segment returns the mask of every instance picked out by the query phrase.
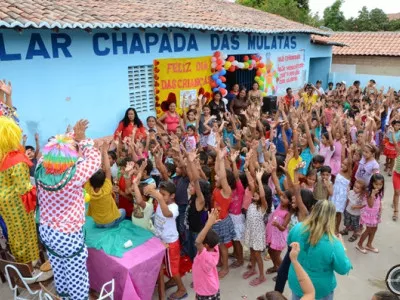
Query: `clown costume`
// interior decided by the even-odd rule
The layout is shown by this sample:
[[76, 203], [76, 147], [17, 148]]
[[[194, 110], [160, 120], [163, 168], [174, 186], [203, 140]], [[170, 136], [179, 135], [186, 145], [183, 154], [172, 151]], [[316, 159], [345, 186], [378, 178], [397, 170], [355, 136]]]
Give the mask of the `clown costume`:
[[[85, 222], [85, 201], [82, 187], [101, 166], [101, 154], [94, 146], [94, 142], [90, 139], [75, 140], [71, 137], [66, 135], [59, 135], [49, 141], [43, 150], [43, 157], [39, 162], [35, 174], [38, 192], [40, 216], [40, 222], [39, 231], [42, 242], [46, 249], [53, 269], [57, 292], [62, 299], [72, 299], [77, 300], [88, 299], [89, 287], [88, 274], [86, 264], [87, 254], [82, 227]], [[82, 156], [78, 154], [77, 143]]]

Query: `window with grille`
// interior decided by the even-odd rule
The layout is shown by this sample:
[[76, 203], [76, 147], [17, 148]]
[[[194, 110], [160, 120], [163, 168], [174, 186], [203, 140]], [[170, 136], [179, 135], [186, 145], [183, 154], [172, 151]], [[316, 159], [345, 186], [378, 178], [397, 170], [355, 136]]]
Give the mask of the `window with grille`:
[[130, 104], [131, 107], [135, 108], [138, 113], [150, 112], [155, 110], [154, 84], [154, 80], [153, 65], [146, 65], [144, 66], [134, 66], [128, 67], [129, 92]]

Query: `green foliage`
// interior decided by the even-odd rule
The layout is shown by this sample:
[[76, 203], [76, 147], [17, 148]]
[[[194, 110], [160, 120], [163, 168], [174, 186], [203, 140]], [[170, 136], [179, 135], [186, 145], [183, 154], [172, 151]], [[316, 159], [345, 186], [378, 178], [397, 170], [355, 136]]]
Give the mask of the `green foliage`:
[[390, 21], [382, 9], [376, 8], [369, 11], [365, 6], [361, 8], [356, 18], [352, 18], [346, 19], [342, 10], [342, 6], [345, 0], [337, 0], [329, 7], [325, 8], [322, 20], [318, 14], [311, 15], [308, 0], [236, 0], [237, 3], [278, 15], [291, 20], [316, 27], [324, 26], [336, 31], [400, 31], [400, 20], [394, 20]]
[[270, 13], [275, 14], [294, 21], [315, 26], [320, 26], [321, 22], [318, 15], [311, 15], [309, 11], [309, 7], [308, 0], [236, 0], [237, 3], [247, 6], [262, 10]]
[[341, 7], [344, 1], [342, 0], [337, 0], [331, 5], [333, 6], [327, 7], [324, 11], [324, 26], [329, 28], [335, 31], [341, 31], [345, 30], [345, 22], [346, 20], [344, 15], [342, 11], [341, 12]]

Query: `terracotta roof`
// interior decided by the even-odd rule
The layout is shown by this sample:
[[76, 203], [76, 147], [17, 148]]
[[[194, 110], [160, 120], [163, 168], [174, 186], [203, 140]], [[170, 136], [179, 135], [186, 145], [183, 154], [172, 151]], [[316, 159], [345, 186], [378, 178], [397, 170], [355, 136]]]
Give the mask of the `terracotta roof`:
[[6, 0], [2, 0], [0, 7], [0, 27], [45, 28], [154, 28], [168, 27], [220, 31], [267, 33], [309, 33], [324, 35], [330, 34], [320, 29], [288, 20], [282, 17], [237, 4], [219, 0], [112, 0]]
[[336, 32], [326, 40], [330, 42], [342, 43], [349, 47], [343, 47], [333, 46], [333, 55], [356, 55], [379, 56], [400, 56], [400, 32]]
[[400, 13], [390, 13], [392, 14], [387, 14], [388, 19], [391, 21], [391, 20], [395, 20], [400, 19]]
[[311, 35], [311, 43], [315, 44], [324, 45], [337, 46], [341, 47], [348, 46], [347, 44], [339, 42], [334, 41], [329, 38], [330, 37], [315, 35]]

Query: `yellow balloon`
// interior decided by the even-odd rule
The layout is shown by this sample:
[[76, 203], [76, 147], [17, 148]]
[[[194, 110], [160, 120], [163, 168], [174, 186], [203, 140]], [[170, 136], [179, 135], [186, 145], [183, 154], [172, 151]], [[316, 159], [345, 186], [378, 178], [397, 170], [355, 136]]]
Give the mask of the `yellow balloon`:
[[255, 76], [255, 80], [257, 83], [260, 79], [260, 77], [259, 76]]
[[249, 65], [249, 63], [248, 62], [244, 62], [244, 69], [248, 69]]
[[227, 71], [231, 66], [232, 65], [231, 62], [227, 61], [226, 61], [224, 65], [224, 67]]

